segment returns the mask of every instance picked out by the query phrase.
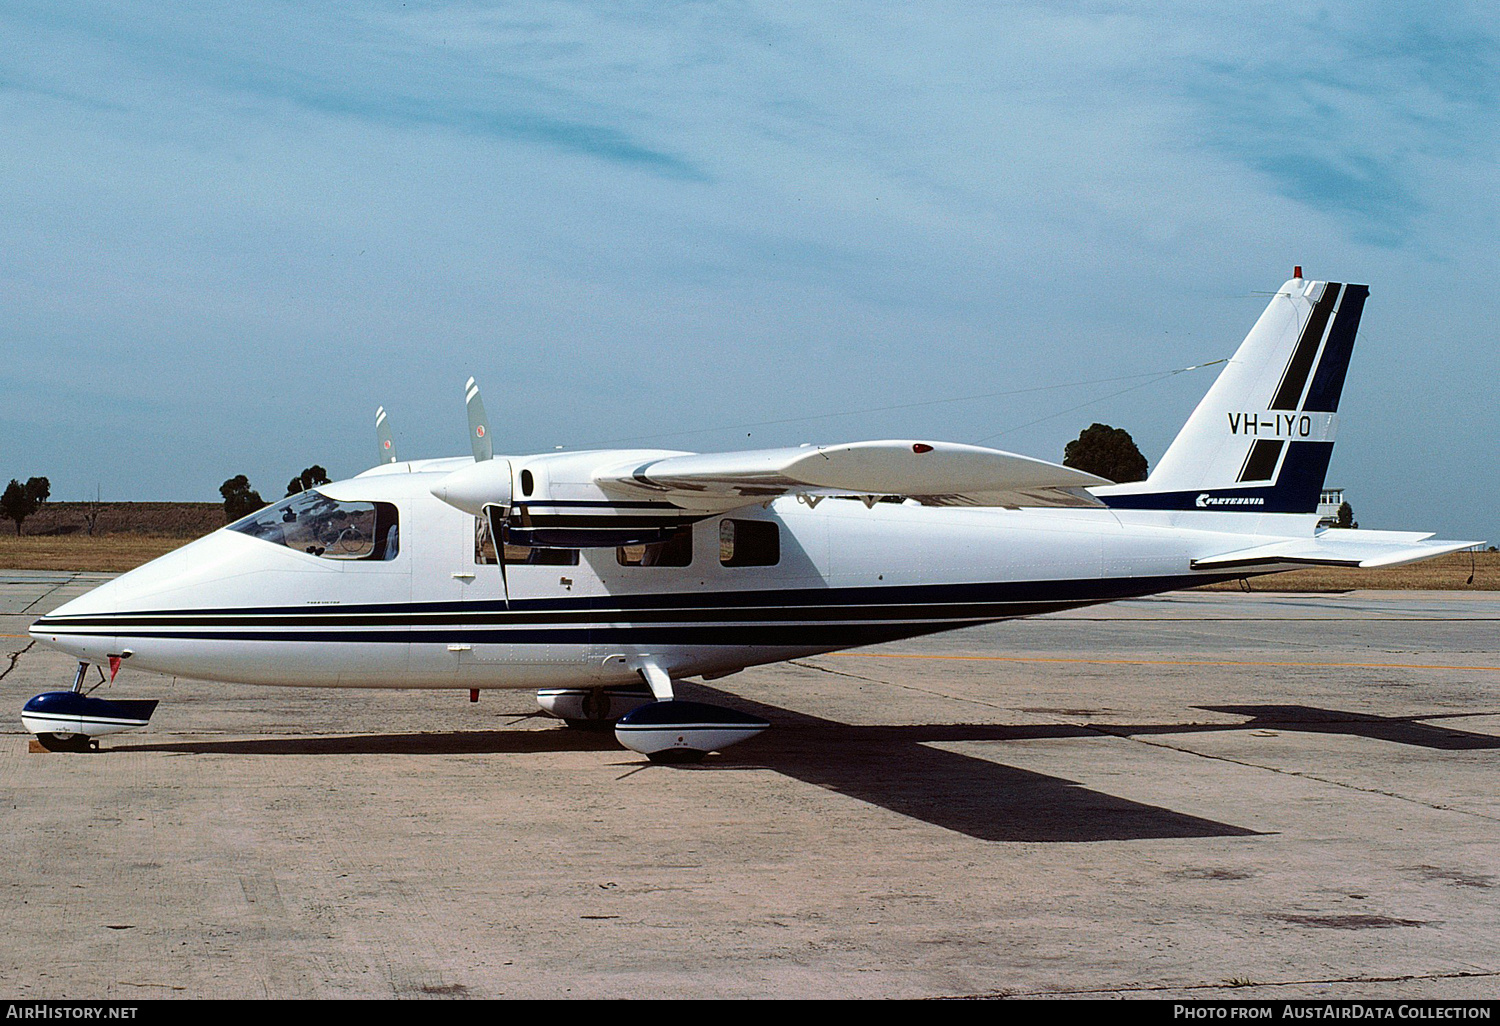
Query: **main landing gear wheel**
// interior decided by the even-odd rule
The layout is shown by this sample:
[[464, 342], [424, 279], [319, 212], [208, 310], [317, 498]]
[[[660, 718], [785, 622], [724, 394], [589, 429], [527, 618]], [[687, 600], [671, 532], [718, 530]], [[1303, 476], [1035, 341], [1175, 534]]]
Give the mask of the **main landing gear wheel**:
[[649, 761], [659, 765], [687, 765], [701, 763], [709, 752], [683, 746], [681, 747], [666, 748], [646, 755]]
[[668, 700], [644, 705], [621, 718], [615, 727], [616, 738], [625, 747], [645, 755], [655, 764], [680, 764], [700, 762], [708, 752], [719, 751], [757, 735], [769, 727], [769, 723], [761, 718], [736, 710], [704, 703], [676, 700]]

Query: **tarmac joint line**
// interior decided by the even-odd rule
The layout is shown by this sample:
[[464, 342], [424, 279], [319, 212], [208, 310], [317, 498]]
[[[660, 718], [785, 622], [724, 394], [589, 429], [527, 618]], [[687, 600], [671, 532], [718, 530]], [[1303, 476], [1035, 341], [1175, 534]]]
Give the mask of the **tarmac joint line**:
[[788, 660], [789, 664], [830, 674], [859, 680], [935, 697], [951, 701], [965, 702], [986, 708], [1003, 710], [1008, 707], [978, 699], [952, 695], [912, 685], [872, 678], [836, 670], [800, 660]]
[[0, 671], [0, 680], [3, 680], [15, 667], [20, 657], [30, 650], [37, 643], [34, 638], [30, 643], [23, 648], [9, 655], [9, 665], [2, 671]]
[[1368, 788], [1306, 772], [1259, 764], [1226, 756], [1206, 753], [1156, 740], [1151, 740], [1096, 724], [1083, 724], [1084, 728], [1104, 735], [1207, 759], [1313, 781], [1368, 794], [1387, 797], [1422, 806], [1437, 811], [1454, 812], [1493, 822], [1500, 821], [1499, 818], [1482, 813], [1429, 802], [1397, 793], [1374, 788]]
[[28, 612], [40, 602], [49, 597], [57, 591], [62, 588], [73, 583], [77, 580], [78, 574], [74, 573], [62, 580], [30, 602], [20, 611], [20, 615], [24, 615]]
[[1010, 656], [862, 652], [845, 651], [826, 654], [836, 658], [867, 658], [1068, 664], [1157, 666], [1270, 667], [1345, 668], [1378, 669], [1419, 669], [1484, 672], [1500, 672], [1500, 666], [1375, 663], [1358, 663], [1295, 661], [1206, 661], [1083, 658], [1069, 657]]

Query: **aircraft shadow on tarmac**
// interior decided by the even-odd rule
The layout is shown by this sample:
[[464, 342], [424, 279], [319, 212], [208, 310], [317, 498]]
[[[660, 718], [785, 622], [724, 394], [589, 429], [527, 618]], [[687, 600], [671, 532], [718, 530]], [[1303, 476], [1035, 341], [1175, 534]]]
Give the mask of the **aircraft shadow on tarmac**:
[[[1198, 707], [1205, 710], [1252, 717], [1248, 722], [1220, 729], [1273, 729], [1319, 733], [1336, 733], [1441, 750], [1500, 750], [1500, 736], [1462, 731], [1421, 721], [1483, 715], [1487, 713], [1439, 714], [1421, 717], [1385, 717], [1295, 705], [1227, 705]], [[1182, 731], [1182, 727], [1169, 727], [1165, 730]]]
[[[693, 770], [765, 768], [977, 839], [995, 841], [1089, 841], [1253, 835], [1254, 831], [1108, 795], [1068, 780], [932, 747], [924, 742], [1011, 740], [1026, 736], [1100, 736], [1096, 730], [993, 726], [851, 726], [739, 701], [740, 708], [777, 716], [773, 730]], [[573, 751], [615, 751], [626, 757], [609, 732], [550, 729], [445, 732], [173, 742], [112, 746], [110, 750], [151, 751], [186, 754], [295, 755], [355, 755], [532, 754]]]
[[[723, 702], [767, 718], [776, 725], [765, 734], [698, 769], [768, 769], [943, 828], [986, 841], [1073, 842], [1257, 835], [1257, 831], [1098, 792], [1073, 781], [935, 747], [933, 743], [984, 742], [1275, 729], [1351, 735], [1442, 750], [1500, 749], [1500, 738], [1417, 722], [1414, 718], [1384, 717], [1291, 705], [1203, 706], [1204, 710], [1250, 717], [1242, 723], [1120, 724], [952, 724], [873, 726], [850, 725], [755, 702], [700, 685], [688, 685], [682, 697]], [[190, 754], [337, 755], [541, 754], [550, 752], [618, 750], [610, 731], [498, 730], [200, 741], [116, 746], [122, 749]]]

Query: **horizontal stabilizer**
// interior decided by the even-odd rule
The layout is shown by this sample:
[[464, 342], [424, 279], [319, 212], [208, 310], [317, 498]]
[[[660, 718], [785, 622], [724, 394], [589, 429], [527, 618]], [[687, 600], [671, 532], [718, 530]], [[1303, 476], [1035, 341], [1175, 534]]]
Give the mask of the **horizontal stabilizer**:
[[1203, 571], [1250, 569], [1261, 570], [1311, 565], [1371, 568], [1401, 565], [1468, 548], [1479, 543], [1470, 541], [1431, 540], [1431, 534], [1343, 529], [1327, 529], [1310, 538], [1285, 540], [1193, 560], [1192, 569]]
[[1108, 482], [1083, 471], [1011, 453], [959, 443], [883, 440], [821, 446], [665, 456], [632, 466], [607, 468], [593, 475], [596, 483], [610, 494], [662, 498], [685, 510], [720, 511], [787, 494], [832, 495], [902, 495], [946, 505], [1054, 505], [1036, 497], [1052, 490], [1079, 489]]

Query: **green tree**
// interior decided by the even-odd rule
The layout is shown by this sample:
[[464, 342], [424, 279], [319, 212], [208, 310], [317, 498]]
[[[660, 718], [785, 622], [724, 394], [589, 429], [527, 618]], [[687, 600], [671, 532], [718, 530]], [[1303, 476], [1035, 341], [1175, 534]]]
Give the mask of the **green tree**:
[[1147, 477], [1148, 464], [1131, 437], [1125, 430], [1098, 423], [1094, 423], [1082, 431], [1077, 439], [1066, 444], [1063, 465], [1104, 477], [1118, 484], [1143, 480]]
[[35, 513], [50, 496], [50, 481], [45, 477], [32, 477], [23, 486], [17, 479], [12, 479], [0, 499], [0, 515], [15, 522], [17, 536], [21, 534], [22, 522], [28, 517]]
[[227, 521], [232, 523], [259, 510], [267, 505], [258, 492], [251, 488], [246, 475], [238, 475], [223, 482], [220, 489]]
[[286, 494], [289, 497], [317, 486], [330, 483], [330, 480], [325, 469], [318, 465], [313, 465], [302, 472], [299, 476], [295, 477], [289, 482]]
[[1352, 529], [1357, 529], [1359, 525], [1353, 519], [1353, 515], [1352, 506], [1346, 501], [1341, 503], [1337, 512], [1335, 525], [1337, 528]]

